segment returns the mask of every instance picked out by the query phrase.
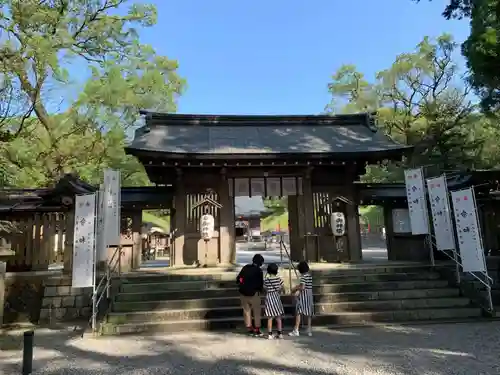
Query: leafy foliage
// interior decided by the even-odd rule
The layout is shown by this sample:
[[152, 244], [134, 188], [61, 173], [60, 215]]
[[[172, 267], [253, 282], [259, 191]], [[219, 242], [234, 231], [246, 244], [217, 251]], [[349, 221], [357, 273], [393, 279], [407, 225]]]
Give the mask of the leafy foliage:
[[[90, 182], [98, 182], [101, 169], [107, 166], [122, 169], [125, 184], [146, 184], [147, 178], [138, 162], [124, 154], [123, 147], [126, 141], [126, 130], [138, 124], [138, 109], [145, 108], [169, 112], [176, 110], [176, 98], [181, 93], [184, 83], [177, 73], [177, 62], [164, 56], [157, 55], [152, 47], [140, 43], [137, 30], [156, 24], [156, 8], [152, 5], [133, 3], [124, 0], [86, 0], [32, 1], [2, 0], [0, 4], [0, 30], [2, 37], [0, 44], [0, 115], [3, 120], [0, 124], [0, 157], [3, 183], [21, 186], [39, 186], [49, 184], [66, 172], [75, 172]], [[74, 100], [66, 99], [64, 111], [57, 109], [58, 115], [52, 115], [54, 92], [63, 87], [67, 88], [79, 82], [72, 81], [68, 69], [70, 65], [81, 66], [89, 77]], [[14, 92], [17, 99], [12, 101]]]
[[[345, 112], [378, 111], [379, 126], [396, 141], [414, 146], [414, 151], [405, 161], [405, 165], [430, 165], [433, 173], [454, 169], [472, 168], [480, 158], [485, 140], [478, 128], [477, 117], [475, 113], [476, 107], [469, 99], [470, 88], [464, 83], [457, 79], [458, 69], [452, 58], [454, 52], [457, 47], [451, 36], [445, 34], [433, 40], [426, 37], [419, 43], [414, 51], [398, 55], [391, 67], [378, 73], [373, 81], [369, 81], [351, 65], [341, 67], [333, 76], [328, 88], [332, 96], [332, 101], [327, 107], [327, 113]], [[402, 179], [402, 165], [388, 164], [384, 166], [370, 166], [364, 180], [374, 182], [397, 181]]]
[[469, 79], [473, 87], [482, 100], [481, 104], [485, 110], [494, 112], [500, 110], [500, 13], [500, 0], [450, 0], [442, 15], [448, 19], [455, 18], [470, 18], [470, 23], [471, 31], [469, 36], [462, 46], [462, 52], [467, 61], [467, 65], [470, 71]]

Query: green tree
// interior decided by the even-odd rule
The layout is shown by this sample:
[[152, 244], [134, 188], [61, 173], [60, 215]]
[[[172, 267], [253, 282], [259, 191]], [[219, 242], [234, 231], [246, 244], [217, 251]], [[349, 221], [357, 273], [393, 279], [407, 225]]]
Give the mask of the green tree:
[[[16, 101], [15, 116], [7, 116], [11, 121], [5, 122], [0, 130], [22, 139], [19, 145], [29, 148], [30, 160], [4, 142], [0, 149], [8, 151], [0, 161], [11, 164], [14, 168], [22, 168], [29, 162], [32, 170], [21, 177], [27, 184], [29, 179], [36, 184], [45, 184], [56, 179], [63, 173], [78, 171], [87, 179], [94, 180], [103, 166], [129, 166], [128, 176], [144, 180], [144, 174], [137, 163], [118, 150], [125, 142], [125, 130], [136, 125], [139, 118], [138, 110], [142, 108], [170, 112], [176, 110], [176, 98], [181, 93], [184, 83], [177, 73], [177, 62], [164, 56], [157, 55], [152, 47], [141, 43], [138, 35], [139, 29], [153, 26], [156, 21], [156, 8], [152, 5], [134, 3], [124, 0], [22, 0], [2, 0], [0, 10], [0, 30], [2, 37], [0, 44], [0, 80], [6, 89], [15, 90], [20, 99]], [[71, 76], [71, 65], [87, 67], [89, 77], [74, 101], [66, 101], [64, 112], [52, 107], [54, 93], [77, 82]], [[30, 117], [29, 124], [20, 120]]]
[[[379, 72], [371, 83], [353, 66], [341, 67], [328, 86], [333, 98], [327, 109], [330, 112], [378, 111], [379, 125], [383, 131], [399, 142], [414, 146], [414, 152], [405, 160], [405, 165], [434, 165], [435, 172], [451, 169], [471, 167], [477, 159], [484, 139], [478, 139], [475, 133], [471, 133], [472, 114], [475, 108], [468, 97], [469, 88], [457, 78], [458, 69], [452, 58], [453, 53], [457, 46], [449, 35], [443, 35], [434, 40], [425, 37], [413, 52], [400, 54], [390, 68]], [[370, 166], [364, 180], [375, 182], [402, 180], [402, 170], [398, 164], [389, 163], [382, 166]]]
[[469, 79], [473, 87], [482, 100], [481, 105], [488, 111], [495, 111], [500, 110], [500, 0], [451, 0], [442, 14], [448, 19], [465, 17], [470, 19], [470, 34], [466, 41], [462, 44], [462, 52], [467, 61], [467, 65], [470, 71]]

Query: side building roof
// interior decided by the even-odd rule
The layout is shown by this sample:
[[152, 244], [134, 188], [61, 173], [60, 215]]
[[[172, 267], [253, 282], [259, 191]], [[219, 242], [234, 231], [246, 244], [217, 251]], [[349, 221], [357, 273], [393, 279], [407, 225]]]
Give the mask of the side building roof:
[[369, 114], [340, 115], [332, 116], [325, 115], [303, 116], [276, 116], [204, 115], [170, 114], [148, 112], [140, 112], [146, 116], [146, 125], [136, 131], [134, 140], [126, 149], [127, 153], [139, 156], [159, 156], [160, 152], [165, 157], [245, 158], [280, 156], [342, 156], [350, 157], [361, 154], [379, 154], [384, 158], [399, 157], [410, 147], [398, 144], [377, 129], [373, 117]]

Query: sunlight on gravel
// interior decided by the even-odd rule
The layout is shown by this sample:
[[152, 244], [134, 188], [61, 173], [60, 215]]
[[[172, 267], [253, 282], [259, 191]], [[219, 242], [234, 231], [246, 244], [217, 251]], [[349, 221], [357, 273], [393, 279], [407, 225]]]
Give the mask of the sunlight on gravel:
[[[310, 374], [351, 375], [374, 374], [382, 375], [411, 374], [449, 375], [458, 374], [499, 374], [498, 355], [500, 348], [500, 323], [495, 322], [465, 324], [398, 326], [394, 325], [366, 328], [316, 329], [314, 337], [287, 338], [277, 341], [246, 337], [235, 333], [187, 333], [171, 335], [133, 336], [103, 338], [81, 337], [70, 331], [36, 331], [34, 374], [102, 374], [137, 375], [160, 374], [220, 374], [237, 375], [260, 374], [282, 374], [289, 375]], [[16, 348], [0, 351], [0, 364], [5, 374], [19, 374], [21, 352]]]

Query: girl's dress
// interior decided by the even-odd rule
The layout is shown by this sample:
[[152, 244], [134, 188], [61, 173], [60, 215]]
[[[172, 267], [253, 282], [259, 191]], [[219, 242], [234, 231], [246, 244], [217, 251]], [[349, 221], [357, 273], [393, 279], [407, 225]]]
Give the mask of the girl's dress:
[[265, 316], [268, 318], [272, 318], [279, 317], [284, 315], [284, 310], [283, 305], [281, 299], [281, 291], [284, 284], [282, 279], [278, 276], [274, 276], [268, 275], [264, 281], [264, 286], [266, 290], [265, 307]]
[[312, 276], [309, 272], [301, 275], [300, 280], [300, 284], [304, 285], [304, 289], [300, 291], [297, 299], [297, 303], [296, 310], [297, 314], [301, 314], [307, 316], [314, 316], [314, 302], [312, 286]]

